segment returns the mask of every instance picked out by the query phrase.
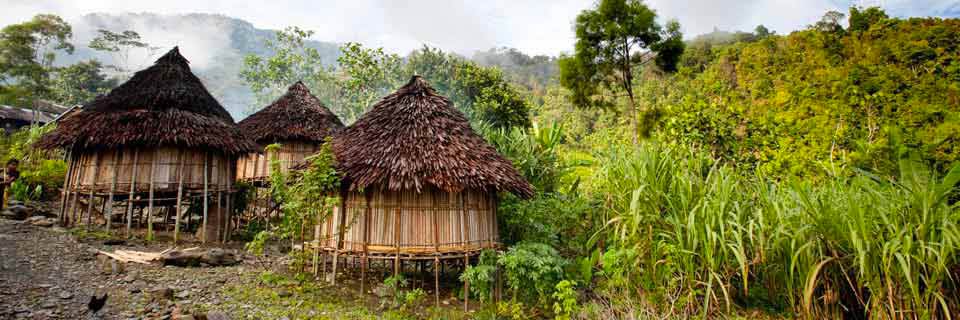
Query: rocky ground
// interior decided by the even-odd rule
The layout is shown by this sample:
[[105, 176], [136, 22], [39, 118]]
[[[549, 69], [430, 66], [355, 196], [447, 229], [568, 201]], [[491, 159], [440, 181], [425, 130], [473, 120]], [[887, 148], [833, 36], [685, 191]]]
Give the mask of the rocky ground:
[[185, 268], [152, 264], [120, 263], [96, 252], [98, 250], [111, 251], [118, 249], [158, 252], [170, 244], [147, 245], [142, 243], [99, 240], [57, 227], [36, 226], [28, 220], [0, 219], [0, 319], [78, 319], [91, 318], [86, 306], [92, 295], [109, 294], [106, 306], [94, 317], [101, 319], [147, 319], [188, 318], [190, 314], [217, 317], [216, 309], [208, 314], [209, 307], [220, 305], [221, 289], [256, 267], [244, 262], [233, 266]]
[[[119, 236], [81, 228], [69, 230], [56, 226], [57, 218], [50, 218], [43, 204], [0, 212], [0, 319], [382, 319], [417, 319], [428, 318], [461, 319], [469, 316], [460, 312], [461, 304], [455, 297], [455, 289], [459, 287], [454, 275], [446, 276], [441, 308], [433, 308], [428, 276], [411, 279], [411, 284], [429, 290], [414, 302], [396, 305], [390, 295], [381, 293], [383, 278], [388, 275], [393, 265], [384, 265], [380, 271], [371, 271], [370, 283], [364, 293], [360, 292], [357, 274], [339, 273], [338, 285], [332, 286], [309, 275], [296, 275], [289, 272], [291, 263], [290, 256], [278, 252], [280, 246], [273, 248], [263, 257], [256, 257], [243, 253], [240, 242], [221, 249], [236, 258], [237, 263], [229, 266], [213, 266], [181, 267], [119, 262], [97, 251], [131, 250], [145, 252], [160, 252], [171, 247], [170, 241], [123, 240]], [[105, 307], [94, 315], [87, 311], [91, 296], [109, 294]], [[202, 247], [203, 252], [213, 252], [220, 248]], [[199, 243], [185, 243], [180, 248], [199, 246]]]

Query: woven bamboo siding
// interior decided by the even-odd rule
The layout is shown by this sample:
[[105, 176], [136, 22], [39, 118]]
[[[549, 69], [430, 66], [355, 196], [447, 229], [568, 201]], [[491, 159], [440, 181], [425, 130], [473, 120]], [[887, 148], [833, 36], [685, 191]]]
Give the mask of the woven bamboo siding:
[[319, 149], [320, 145], [316, 143], [298, 142], [286, 142], [281, 144], [280, 150], [263, 153], [250, 153], [238, 159], [237, 170], [236, 175], [239, 180], [248, 181], [265, 181], [269, 180], [270, 174], [270, 162], [275, 153], [281, 163], [281, 168], [283, 172], [287, 172], [290, 168], [302, 162], [307, 157], [316, 153]]
[[369, 207], [366, 194], [352, 191], [347, 195], [345, 223], [341, 224], [339, 209], [318, 228], [320, 245], [329, 248], [337, 247], [337, 230], [342, 224], [344, 231], [342, 251], [357, 253], [366, 251], [371, 254], [397, 254], [410, 255], [444, 253], [460, 253], [495, 247], [498, 241], [496, 229], [496, 197], [486, 192], [469, 190], [461, 193], [448, 193], [434, 189], [420, 193], [410, 190], [398, 191], [369, 190]]
[[[117, 149], [95, 150], [83, 153], [74, 158], [76, 168], [70, 181], [74, 181], [69, 189], [75, 191], [89, 191], [92, 187], [95, 193], [107, 193], [110, 189], [115, 171], [117, 175], [115, 193], [120, 193], [130, 189], [134, 167], [137, 169], [135, 190], [142, 191], [148, 190], [150, 184], [151, 166], [156, 158], [153, 181], [155, 190], [159, 192], [176, 191], [181, 167], [183, 171], [183, 186], [185, 190], [202, 190], [205, 151], [197, 149], [185, 149], [169, 147], [145, 149], [122, 148], [117, 155]], [[234, 160], [218, 152], [211, 152], [209, 163], [210, 173], [209, 182], [211, 191], [225, 191], [233, 181], [230, 163]]]

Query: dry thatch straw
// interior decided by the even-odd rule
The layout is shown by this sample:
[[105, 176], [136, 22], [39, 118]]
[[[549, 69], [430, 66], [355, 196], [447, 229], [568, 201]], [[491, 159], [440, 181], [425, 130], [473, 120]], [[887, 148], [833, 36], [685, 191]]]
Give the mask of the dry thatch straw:
[[188, 61], [180, 54], [178, 48], [174, 48], [158, 59], [153, 66], [138, 72], [129, 80], [105, 95], [99, 97], [83, 107], [83, 111], [61, 120], [56, 130], [44, 136], [38, 144], [43, 148], [59, 148], [96, 149], [100, 148], [176, 146], [214, 149], [229, 154], [245, 153], [255, 150], [255, 144], [243, 135], [229, 114], [206, 89], [199, 79], [191, 72]]
[[517, 171], [508, 160], [501, 155], [471, 128], [467, 118], [453, 106], [451, 100], [437, 94], [420, 76], [414, 76], [407, 84], [394, 93], [385, 97], [357, 121], [336, 135], [333, 141], [333, 150], [338, 162], [338, 170], [352, 190], [375, 186], [395, 191], [409, 189], [420, 191], [431, 185], [447, 192], [458, 192], [468, 189], [482, 190], [491, 192], [508, 191], [522, 197], [533, 196], [533, 188]]
[[284, 141], [300, 141], [322, 143], [325, 139], [344, 127], [343, 123], [316, 97], [311, 94], [309, 90], [303, 83], [299, 81], [288, 88], [288, 92], [263, 109], [239, 122], [239, 127], [250, 138], [261, 145]]

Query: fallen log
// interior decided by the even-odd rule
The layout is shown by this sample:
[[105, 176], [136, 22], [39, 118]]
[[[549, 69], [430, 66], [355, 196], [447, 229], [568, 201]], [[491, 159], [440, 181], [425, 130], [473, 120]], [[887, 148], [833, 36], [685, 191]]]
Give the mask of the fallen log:
[[219, 249], [212, 249], [205, 251], [181, 251], [175, 250], [164, 253], [160, 259], [162, 265], [170, 265], [184, 267], [193, 267], [206, 265], [213, 266], [224, 266], [233, 265], [239, 262], [235, 254]]
[[[98, 250], [98, 253], [122, 262], [131, 262], [143, 264], [150, 264], [158, 261], [162, 261], [164, 255], [177, 250], [172, 248], [157, 252], [146, 252], [130, 250], [117, 250], [112, 253]], [[198, 247], [185, 249], [179, 252], [192, 252], [199, 249]]]

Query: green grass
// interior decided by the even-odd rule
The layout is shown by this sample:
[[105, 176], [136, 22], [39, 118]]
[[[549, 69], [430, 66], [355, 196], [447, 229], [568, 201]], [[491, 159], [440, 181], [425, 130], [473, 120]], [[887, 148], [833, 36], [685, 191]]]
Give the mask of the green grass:
[[609, 237], [614, 247], [636, 253], [629, 275], [632, 286], [607, 291], [626, 290], [650, 302], [651, 307], [662, 313], [682, 316], [728, 314], [741, 307], [758, 307], [809, 318], [840, 317], [845, 310], [875, 318], [933, 319], [960, 312], [958, 281], [950, 270], [960, 270], [960, 209], [950, 200], [960, 176], [960, 165], [942, 178], [906, 160], [896, 178], [882, 178], [865, 173], [836, 169], [823, 181], [814, 182], [791, 179], [774, 180], [758, 175], [741, 173], [700, 153], [646, 145], [639, 148], [612, 148], [598, 157], [603, 159], [595, 174], [593, 191], [608, 198], [603, 207], [611, 216], [599, 236]]
[[386, 309], [379, 311], [377, 298], [370, 294], [362, 296], [353, 289], [346, 286], [331, 286], [321, 281], [266, 271], [256, 275], [244, 275], [239, 283], [223, 289], [224, 301], [217, 305], [200, 307], [210, 309], [227, 310], [234, 319], [279, 319], [285, 317], [292, 319], [446, 319], [454, 320], [467, 318], [456, 306], [436, 309], [425, 300], [411, 310]]

